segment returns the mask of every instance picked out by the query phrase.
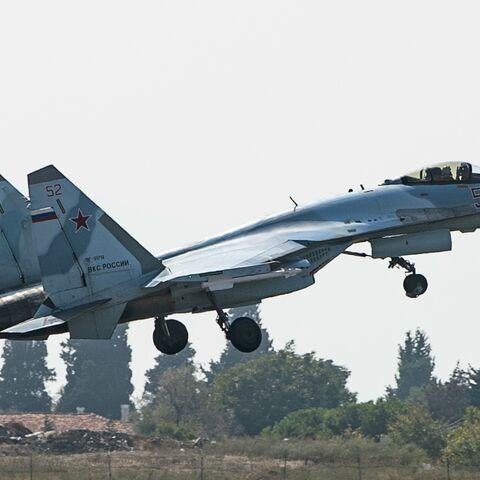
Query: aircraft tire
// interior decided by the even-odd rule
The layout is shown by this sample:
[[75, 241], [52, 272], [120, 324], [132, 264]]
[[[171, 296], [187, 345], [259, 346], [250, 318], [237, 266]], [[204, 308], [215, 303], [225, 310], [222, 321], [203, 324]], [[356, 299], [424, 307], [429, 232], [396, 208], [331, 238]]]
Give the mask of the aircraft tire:
[[254, 320], [248, 317], [239, 317], [233, 321], [229, 329], [228, 334], [229, 339], [237, 350], [247, 353], [252, 352], [258, 348], [262, 340], [262, 333], [260, 328]]
[[428, 287], [428, 283], [426, 278], [420, 274], [411, 274], [406, 276], [404, 280], [403, 284], [406, 294], [409, 298], [416, 298], [421, 295], [425, 293]]
[[172, 355], [178, 353], [185, 348], [188, 342], [188, 331], [183, 323], [174, 319], [165, 320], [170, 335], [167, 337], [160, 327], [155, 327], [153, 334], [153, 342], [155, 346], [160, 352], [168, 355]]

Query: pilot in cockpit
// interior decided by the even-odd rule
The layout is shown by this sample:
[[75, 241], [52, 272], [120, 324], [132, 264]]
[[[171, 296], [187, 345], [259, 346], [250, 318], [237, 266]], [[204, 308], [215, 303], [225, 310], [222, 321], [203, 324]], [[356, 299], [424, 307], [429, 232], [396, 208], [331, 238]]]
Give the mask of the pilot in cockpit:
[[453, 177], [451, 168], [450, 166], [446, 166], [442, 168], [442, 174], [441, 172], [442, 177], [441, 181], [449, 182], [453, 181]]
[[456, 181], [466, 182], [469, 180], [470, 172], [470, 167], [467, 163], [463, 163], [458, 167], [457, 172], [457, 176]]
[[442, 173], [443, 173], [441, 168], [439, 167], [432, 167], [428, 169], [431, 176], [432, 181], [435, 182], [440, 182], [444, 181]]

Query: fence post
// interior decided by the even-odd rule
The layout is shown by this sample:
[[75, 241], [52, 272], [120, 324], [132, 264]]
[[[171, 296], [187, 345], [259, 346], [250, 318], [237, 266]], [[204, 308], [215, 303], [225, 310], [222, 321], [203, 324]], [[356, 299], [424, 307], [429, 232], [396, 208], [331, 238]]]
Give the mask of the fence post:
[[108, 474], [108, 479], [111, 480], [112, 480], [113, 476], [112, 478], [111, 460], [111, 452], [109, 451], [107, 456]]
[[285, 452], [284, 457], [283, 473], [283, 477], [281, 478], [286, 479], [287, 477], [287, 452]]
[[203, 451], [200, 456], [200, 480], [204, 480], [204, 460]]
[[29, 464], [30, 470], [30, 480], [33, 480], [33, 450], [30, 454], [30, 466]]
[[446, 461], [447, 467], [447, 480], [451, 480], [450, 469], [450, 460], [447, 456], [447, 463]]
[[358, 480], [362, 480], [362, 471], [361, 460], [361, 456], [359, 452], [357, 455], [357, 460], [358, 476]]

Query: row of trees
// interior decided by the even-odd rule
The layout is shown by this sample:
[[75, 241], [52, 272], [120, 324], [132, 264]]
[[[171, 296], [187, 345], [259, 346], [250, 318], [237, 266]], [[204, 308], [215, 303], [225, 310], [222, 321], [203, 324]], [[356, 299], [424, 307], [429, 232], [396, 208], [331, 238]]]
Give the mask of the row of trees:
[[[2, 357], [3, 363], [0, 373], [0, 411], [35, 412], [49, 412], [53, 410], [61, 412], [75, 412], [77, 407], [115, 419], [120, 417], [120, 404], [131, 404], [132, 385], [130, 364], [131, 360], [131, 349], [127, 342], [128, 325], [118, 325], [112, 340], [68, 340], [63, 343], [61, 356], [66, 366], [66, 383], [60, 393], [59, 399], [54, 403], [46, 385], [56, 379], [55, 371], [47, 367], [47, 352], [46, 343], [42, 341], [5, 341]], [[156, 390], [156, 382], [159, 376], [172, 367], [185, 366], [196, 375], [200, 373], [194, 363], [195, 352], [190, 344], [184, 351], [174, 356], [158, 355], [153, 368], [146, 373], [145, 396], [150, 397]], [[272, 350], [272, 343], [266, 330], [262, 329], [264, 338], [259, 348], [254, 354], [245, 354], [238, 351], [229, 344], [218, 361], [211, 363], [209, 370], [202, 372], [210, 382], [222, 371], [239, 362], [244, 362]], [[234, 310], [231, 314], [236, 316], [249, 315], [260, 322], [258, 307], [248, 307]]]
[[[157, 355], [154, 367], [146, 373], [145, 393], [136, 415], [137, 426], [141, 433], [186, 438], [200, 435], [215, 436], [245, 434], [284, 437], [328, 438], [333, 436], [358, 435], [379, 440], [385, 436], [399, 444], [415, 444], [435, 458], [442, 454], [453, 458], [468, 451], [471, 458], [480, 458], [480, 439], [480, 424], [480, 369], [456, 367], [447, 381], [439, 381], [433, 374], [435, 363], [430, 344], [423, 331], [407, 332], [404, 343], [399, 346], [398, 369], [394, 386], [388, 387], [384, 396], [376, 401], [357, 403], [355, 396], [346, 386], [349, 371], [329, 360], [320, 359], [313, 353], [296, 354], [293, 342], [276, 351], [266, 330], [263, 328], [263, 341], [259, 349], [252, 354], [242, 354], [228, 343], [218, 361], [212, 361], [206, 370], [195, 364], [195, 351], [191, 345], [176, 356]], [[67, 381], [57, 402], [53, 403], [45, 388], [46, 383], [55, 379], [55, 372], [47, 368], [45, 342], [5, 342], [3, 356], [4, 363], [0, 373], [0, 410], [73, 412], [78, 407], [113, 418], [118, 418], [121, 404], [129, 403], [132, 390], [130, 365], [131, 351], [127, 343], [127, 326], [118, 326], [112, 341], [66, 341], [63, 345], [62, 356], [67, 368]], [[235, 316], [248, 315], [261, 322], [258, 307], [247, 307], [230, 313]]]
[[398, 369], [394, 386], [388, 387], [384, 396], [376, 401], [357, 403], [354, 394], [346, 388], [349, 371], [328, 360], [319, 359], [312, 353], [301, 355], [295, 352], [293, 342], [277, 352], [270, 345], [261, 355], [236, 359], [231, 362], [225, 360], [239, 354], [227, 348], [222, 356], [224, 363], [213, 362], [205, 376], [201, 376], [193, 361], [194, 351], [190, 348], [181, 359], [164, 359], [168, 362], [149, 372], [148, 393], [139, 414], [138, 426], [143, 433], [175, 436], [180, 438], [197, 435], [233, 435], [242, 434], [278, 437], [323, 438], [358, 435], [379, 441], [385, 437], [399, 445], [415, 444], [433, 458], [446, 457], [450, 459], [476, 461], [480, 456], [480, 370], [470, 367], [464, 371], [457, 365], [447, 381], [439, 381], [433, 374], [435, 363], [430, 344], [424, 331], [407, 332], [404, 344], [399, 346]]
[[477, 463], [480, 456], [480, 370], [470, 367], [464, 371], [457, 365], [446, 382], [442, 382], [433, 375], [435, 362], [428, 339], [423, 331], [418, 330], [413, 334], [408, 331], [404, 344], [399, 346], [398, 373], [395, 378], [397, 386], [387, 388], [386, 395], [375, 402], [355, 403], [348, 403], [332, 409], [324, 408], [313, 408], [301, 409], [287, 415], [279, 422], [265, 429], [262, 434], [280, 437], [324, 438], [342, 435], [357, 434], [377, 440], [386, 437], [399, 444], [415, 444], [433, 458], [443, 457], [449, 460]]
[[94, 412], [115, 419], [120, 417], [120, 404], [129, 404], [133, 388], [130, 369], [131, 349], [127, 342], [128, 325], [119, 325], [111, 340], [84, 341], [80, 340], [68, 340], [63, 343], [61, 356], [66, 366], [66, 382], [55, 405], [47, 390], [47, 383], [56, 379], [55, 371], [47, 367], [47, 354], [46, 343], [41, 341], [5, 341], [3, 353], [3, 365], [0, 371], [0, 411], [31, 412], [49, 412], [53, 409], [59, 412], [75, 412], [77, 407], [83, 408], [88, 412]]

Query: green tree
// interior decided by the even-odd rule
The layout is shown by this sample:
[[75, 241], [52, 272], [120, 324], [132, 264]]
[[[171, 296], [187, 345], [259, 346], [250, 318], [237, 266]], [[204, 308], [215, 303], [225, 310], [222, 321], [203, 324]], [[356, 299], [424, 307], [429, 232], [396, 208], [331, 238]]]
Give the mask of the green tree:
[[228, 316], [233, 319], [245, 316], [253, 319], [258, 323], [261, 328], [262, 334], [262, 341], [260, 345], [254, 352], [248, 353], [241, 352], [234, 347], [231, 342], [227, 342], [225, 347], [218, 361], [210, 361], [209, 370], [203, 371], [209, 383], [213, 382], [216, 376], [239, 363], [246, 362], [258, 357], [266, 353], [273, 352], [272, 341], [266, 329], [262, 327], [259, 305], [252, 305], [243, 307], [233, 308], [228, 311]]
[[463, 424], [449, 435], [447, 446], [443, 453], [443, 457], [453, 463], [478, 466], [480, 455], [480, 409], [471, 407], [468, 408], [464, 417]]
[[446, 444], [447, 434], [447, 429], [446, 425], [432, 418], [429, 411], [424, 407], [416, 404], [410, 403], [407, 411], [398, 415], [389, 427], [389, 434], [393, 441], [401, 445], [408, 444], [414, 444], [423, 449], [431, 458], [438, 458]]
[[375, 402], [355, 403], [350, 403], [333, 409], [315, 408], [301, 410], [290, 413], [272, 427], [264, 430], [265, 434], [281, 437], [318, 438], [328, 438], [334, 436], [342, 435], [355, 431], [366, 437], [370, 437], [379, 440], [381, 436], [388, 433], [388, 426], [399, 413], [406, 410], [402, 401], [380, 399]]
[[425, 333], [418, 329], [412, 337], [411, 331], [407, 332], [404, 346], [399, 346], [398, 367], [398, 375], [394, 376], [397, 384], [396, 388], [388, 388], [389, 395], [401, 399], [405, 399], [409, 397], [412, 392], [412, 389], [426, 387], [432, 380], [432, 375], [435, 364], [434, 359], [431, 354], [431, 347], [428, 341], [428, 338]]
[[467, 374], [468, 378], [468, 382], [469, 400], [470, 405], [474, 407], [480, 407], [480, 368], [476, 369], [470, 366]]
[[194, 358], [196, 353], [190, 342], [189, 342], [185, 348], [180, 352], [174, 355], [168, 355], [160, 353], [156, 356], [154, 366], [146, 372], [146, 382], [144, 392], [144, 396], [146, 400], [151, 400], [156, 395], [161, 382], [162, 375], [170, 368], [179, 368], [187, 366], [194, 366]]
[[247, 435], [255, 435], [264, 428], [272, 425], [293, 411], [305, 408], [318, 407], [332, 408], [353, 400], [355, 396], [347, 390], [346, 383], [349, 373], [344, 367], [337, 366], [330, 360], [316, 359], [314, 352], [301, 355], [295, 353], [293, 343], [291, 341], [283, 350], [266, 354], [247, 362], [238, 364], [216, 377], [213, 386], [213, 396], [216, 402], [230, 410]]
[[52, 401], [46, 389], [46, 383], [55, 379], [55, 371], [46, 367], [47, 349], [44, 341], [16, 341], [6, 340], [4, 345], [2, 358], [4, 363], [0, 372], [0, 410], [22, 412], [50, 412], [52, 405]]
[[424, 389], [426, 404], [434, 420], [440, 420], [449, 423], [456, 421], [462, 418], [466, 409], [469, 405], [470, 401], [469, 382], [469, 374], [457, 365], [447, 381], [445, 382], [438, 381], [434, 379]]
[[160, 373], [156, 380], [156, 384], [151, 386], [154, 394], [150, 402], [143, 407], [140, 413], [140, 418], [137, 424], [139, 431], [144, 434], [151, 434], [166, 435], [181, 439], [195, 436], [202, 427], [203, 414], [207, 399], [206, 382], [199, 381], [196, 376], [196, 368], [192, 363], [186, 362], [183, 366], [171, 367]]
[[120, 404], [131, 404], [130, 397], [133, 391], [130, 366], [131, 356], [131, 349], [127, 342], [127, 325], [123, 324], [118, 326], [110, 340], [68, 340], [62, 344], [63, 349], [61, 356], [66, 365], [67, 371], [66, 378], [67, 382], [62, 391], [57, 407], [58, 412], [75, 412], [77, 407], [83, 407], [86, 411], [96, 413], [114, 419], [120, 418]]

